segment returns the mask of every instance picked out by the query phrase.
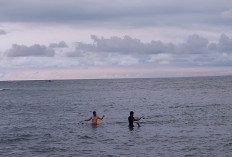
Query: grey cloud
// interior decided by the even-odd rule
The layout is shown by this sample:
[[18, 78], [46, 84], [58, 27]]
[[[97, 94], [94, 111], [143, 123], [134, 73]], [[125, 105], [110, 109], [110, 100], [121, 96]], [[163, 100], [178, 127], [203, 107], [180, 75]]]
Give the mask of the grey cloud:
[[129, 36], [125, 36], [122, 38], [114, 36], [108, 39], [102, 37], [100, 38], [94, 35], [91, 36], [92, 40], [93, 40], [93, 44], [89, 44], [78, 42], [76, 47], [76, 51], [72, 52], [73, 53], [69, 52], [68, 56], [79, 56], [84, 54], [88, 52], [89, 53], [93, 52], [102, 53], [114, 53], [124, 55], [134, 55], [132, 56], [141, 55], [147, 55], [167, 53], [172, 54], [206, 54], [214, 52], [220, 53], [223, 52], [228, 52], [232, 50], [232, 42], [230, 38], [226, 35], [222, 35], [218, 43], [209, 43], [208, 39], [207, 39], [196, 34], [189, 36], [186, 42], [179, 44], [169, 43], [165, 43], [161, 41], [152, 41], [148, 43], [141, 42], [139, 39], [134, 39]]
[[58, 42], [60, 43], [52, 43], [48, 46], [51, 48], [67, 48], [68, 47], [66, 43], [63, 41]]
[[207, 53], [208, 51], [208, 39], [207, 39], [196, 34], [192, 35], [190, 35], [185, 43], [178, 45], [176, 50], [177, 53], [193, 53], [191, 54], [204, 53], [204, 52]]
[[94, 43], [90, 44], [78, 42], [74, 51], [66, 53], [66, 57], [76, 57], [76, 60], [80, 62], [81, 61], [89, 65], [124, 65], [128, 62], [128, 65], [132, 64], [148, 64], [152, 63], [157, 64], [166, 64], [180, 66], [232, 66], [232, 54], [229, 52], [232, 52], [232, 39], [226, 35], [222, 34], [217, 43], [210, 43], [209, 40], [196, 34], [193, 34], [188, 37], [185, 42], [179, 44], [169, 43], [165, 43], [161, 41], [152, 41], [148, 43], [144, 43], [138, 39], [132, 38], [130, 36], [126, 36], [122, 38], [114, 36], [115, 37], [106, 38], [102, 37], [100, 38], [94, 35], [91, 36]]
[[188, 37], [186, 44], [187, 43], [188, 46], [190, 46], [190, 48], [197, 48], [195, 47], [202, 49], [206, 48], [208, 44], [208, 39], [207, 39], [203, 37], [199, 37], [201, 36], [195, 34], [190, 36], [189, 35], [189, 39]]
[[7, 32], [1, 29], [0, 30], [0, 35], [5, 35], [6, 33]]
[[193, 34], [188, 37], [186, 41], [180, 44], [169, 43], [165, 43], [161, 41], [152, 41], [148, 43], [144, 43], [138, 39], [131, 38], [130, 36], [126, 36], [122, 38], [118, 37], [111, 37], [107, 39], [103, 37], [100, 38], [94, 35], [91, 36], [93, 42], [92, 44], [88, 44], [80, 42], [77, 43], [75, 51], [66, 53], [67, 57], [90, 58], [88, 57], [94, 56], [100, 58], [108, 58], [110, 56], [122, 56], [135, 58], [141, 63], [145, 63], [154, 61], [157, 62], [161, 58], [162, 63], [181, 65], [226, 65], [230, 66], [231, 64], [232, 58], [231, 54], [232, 50], [232, 39], [226, 35], [222, 34], [217, 43], [210, 43], [209, 40], [196, 34]]
[[208, 47], [208, 48], [211, 52], [228, 53], [232, 54], [232, 38], [229, 38], [227, 35], [223, 34], [222, 34], [218, 42], [219, 43], [210, 43]]
[[88, 54], [89, 53], [84, 50], [80, 50], [80, 49], [76, 47], [75, 50], [76, 51], [68, 52], [67, 51], [66, 56], [69, 57], [83, 57], [83, 56]]
[[28, 47], [27, 46], [21, 45], [13, 44], [11, 49], [7, 50], [6, 51], [6, 56], [9, 57], [51, 57], [55, 55], [55, 51], [52, 49], [48, 48], [45, 46], [36, 44]]
[[47, 1], [43, 0], [35, 0], [31, 1], [27, 0], [20, 0], [16, 1], [12, 0], [8, 0], [0, 2], [0, 21], [5, 22], [56, 22], [60, 23], [67, 22], [91, 25], [104, 24], [104, 26], [108, 24], [120, 26], [125, 25], [141, 26], [142, 25], [166, 25], [170, 24], [175, 25], [188, 25], [200, 23], [210, 24], [213, 23], [222, 25], [229, 22], [229, 19], [221, 19], [221, 12], [228, 10], [228, 6], [232, 6], [232, 1], [226, 0], [222, 0], [219, 2], [216, 0], [206, 1], [206, 2], [199, 0], [187, 0], [189, 1], [177, 0], [164, 1], [162, 0], [146, 0], [142, 1], [138, 0], [120, 0], [116, 1], [112, 0], [103, 0], [99, 1], [91, 0], [70, 0], [66, 1], [60, 0], [51, 0]]
[[229, 38], [227, 35], [223, 34], [222, 34], [218, 44], [218, 50], [222, 52], [228, 52], [232, 53], [232, 38]]
[[[78, 42], [77, 45], [76, 50], [74, 53], [94, 52], [109, 53], [130, 54], [139, 55], [148, 54], [152, 54], [165, 53], [171, 51], [174, 47], [174, 45], [170, 43], [166, 44], [160, 41], [152, 41], [149, 43], [144, 43], [142, 42], [138, 39], [131, 38], [130, 36], [124, 36], [123, 38], [117, 37], [115, 36], [108, 39], [104, 38], [105, 37], [98, 38], [97, 36], [93, 35], [91, 37], [94, 43], [93, 44], [89, 44]], [[74, 54], [71, 56], [75, 56]]]
[[230, 8], [230, 9], [222, 12], [221, 15], [227, 18], [232, 18], [232, 8]]

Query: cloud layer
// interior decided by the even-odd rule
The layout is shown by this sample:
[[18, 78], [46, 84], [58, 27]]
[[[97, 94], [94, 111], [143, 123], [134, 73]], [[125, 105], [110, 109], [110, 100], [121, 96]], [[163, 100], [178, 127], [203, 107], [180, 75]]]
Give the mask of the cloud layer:
[[163, 71], [168, 70], [172, 67], [178, 67], [186, 73], [182, 68], [187, 67], [195, 68], [199, 70], [201, 66], [206, 70], [216, 68], [215, 73], [216, 75], [221, 67], [226, 67], [226, 72], [232, 65], [232, 0], [189, 0], [185, 1], [181, 0], [117, 0], [40, 0], [1, 0], [0, 5], [0, 77], [10, 72], [13, 77], [15, 68], [28, 71], [38, 70], [54, 72], [58, 69], [71, 69], [79, 68], [84, 70], [88, 68], [115, 68], [136, 67], [137, 69], [148, 68], [159, 67]]
[[165, 1], [159, 0], [146, 0], [142, 1], [138, 0], [119, 0], [116, 2], [113, 0], [69, 0], [65, 1], [61, 0], [51, 0], [47, 1], [43, 0], [36, 0], [32, 1], [28, 0], [9, 0], [0, 2], [0, 22], [36, 22], [75, 23], [91, 26], [92, 25], [108, 26], [106, 25], [115, 26], [131, 26], [135, 27], [159, 25], [161, 26], [166, 25], [186, 26], [191, 27], [193, 24], [196, 28], [196, 24], [205, 25], [224, 25], [232, 24], [230, 19], [222, 17], [231, 17], [231, 9], [227, 7], [232, 5], [232, 1], [228, 0], [221, 0], [220, 3], [216, 0], [207, 1], [195, 0], [186, 1], [180, 0]]
[[112, 38], [107, 39], [103, 37], [99, 38], [97, 36], [93, 35], [91, 37], [92, 41], [93, 39], [93, 44], [87, 44], [82, 42], [78, 42], [76, 47], [76, 51], [67, 55], [72, 56], [79, 56], [84, 53], [87, 52], [111, 53], [112, 53], [128, 55], [143, 55], [163, 53], [173, 51], [172, 49], [174, 49], [174, 45], [170, 43], [166, 44], [160, 41], [152, 41], [149, 43], [144, 43], [142, 42], [138, 39], [132, 38], [129, 36], [125, 36], [122, 38], [116, 36], [110, 37]]
[[194, 34], [189, 36], [185, 42], [179, 44], [169, 43], [165, 43], [161, 41], [153, 41], [146, 43], [142, 42], [138, 39], [132, 38], [129, 36], [125, 36], [122, 38], [115, 36], [107, 39], [103, 37], [100, 38], [94, 35], [91, 36], [93, 43], [91, 44], [80, 42], [76, 43], [76, 51], [69, 53], [68, 52], [68, 56], [74, 57], [75, 56], [79, 57], [85, 53], [97, 52], [98, 53], [114, 53], [124, 55], [133, 55], [131, 56], [141, 55], [166, 54], [198, 54], [223, 53], [232, 53], [232, 39], [224, 34], [221, 35], [217, 43], [210, 43], [209, 40], [196, 34]]
[[60, 43], [51, 43], [49, 47], [52, 48], [66, 48], [69, 46], [63, 41], [58, 42]]
[[11, 49], [7, 50], [6, 52], [6, 56], [9, 57], [44, 57], [42, 56], [46, 57], [50, 57], [54, 56], [55, 52], [53, 49], [50, 49], [45, 46], [36, 44], [28, 47], [23, 45], [21, 45], [13, 44]]
[[[222, 34], [217, 42], [209, 42], [209, 40], [196, 34], [192, 34], [185, 40], [187, 41], [177, 44], [171, 43], [167, 43], [160, 41], [152, 41], [145, 43], [138, 39], [129, 36], [125, 36], [122, 38], [115, 36], [108, 38], [101, 37], [101, 39], [95, 35], [91, 36], [93, 43], [76, 42], [75, 50], [71, 51], [67, 44], [63, 41], [57, 43], [53, 43], [48, 46], [35, 44], [31, 46], [20, 45], [14, 44], [11, 49], [6, 50], [5, 55], [7, 57], [51, 57], [55, 58], [58, 57], [69, 60], [71, 57], [73, 62], [76, 62], [76, 65], [89, 66], [100, 65], [104, 66], [111, 65], [126, 65], [143, 64], [152, 63], [185, 66], [189, 65], [194, 66], [204, 65], [219, 66], [217, 65], [232, 66], [232, 38], [231, 38], [224, 34]], [[64, 51], [58, 53], [57, 48], [63, 48]]]
[[5, 35], [6, 33], [7, 32], [1, 29], [0, 30], [0, 35]]

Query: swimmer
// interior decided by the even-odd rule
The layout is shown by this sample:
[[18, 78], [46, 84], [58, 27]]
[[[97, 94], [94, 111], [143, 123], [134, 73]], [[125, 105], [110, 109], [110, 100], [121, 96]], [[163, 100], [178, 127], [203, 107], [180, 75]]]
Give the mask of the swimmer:
[[[129, 127], [134, 127], [133, 121], [134, 123], [134, 121], [138, 121], [142, 118], [139, 118], [135, 119], [134, 117], [134, 113], [132, 110], [130, 113], [130, 116], [128, 117]], [[141, 126], [139, 124], [138, 122], [138, 126]]]
[[95, 125], [97, 125], [97, 121], [98, 119], [102, 120], [104, 118], [104, 114], [102, 117], [100, 117], [96, 115], [96, 111], [93, 111], [93, 116], [92, 116], [88, 119], [84, 120], [87, 121], [88, 121], [92, 120], [92, 124]]

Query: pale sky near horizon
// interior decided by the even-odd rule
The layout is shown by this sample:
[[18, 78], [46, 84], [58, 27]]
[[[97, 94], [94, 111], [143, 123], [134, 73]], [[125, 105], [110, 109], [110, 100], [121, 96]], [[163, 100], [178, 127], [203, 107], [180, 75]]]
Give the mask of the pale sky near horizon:
[[88, 79], [111, 78], [131, 78], [164, 77], [207, 76], [211, 76], [232, 75], [232, 0], [226, 0], [118, 0], [14, 0], [9, 0], [5, 1], [0, 1], [0, 81], [4, 80], [59, 79]]

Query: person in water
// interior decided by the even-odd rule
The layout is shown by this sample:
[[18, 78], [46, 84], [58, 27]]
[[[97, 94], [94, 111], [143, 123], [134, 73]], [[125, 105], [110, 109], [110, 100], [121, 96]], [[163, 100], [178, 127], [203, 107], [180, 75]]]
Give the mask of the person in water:
[[130, 116], [128, 117], [129, 127], [134, 127], [133, 121], [134, 123], [134, 121], [138, 121], [142, 118], [139, 118], [135, 119], [134, 116], [134, 112], [132, 110], [130, 113]]
[[102, 117], [100, 117], [96, 115], [96, 111], [93, 111], [93, 116], [92, 116], [88, 119], [84, 120], [87, 121], [88, 121], [92, 120], [92, 124], [95, 125], [97, 125], [97, 121], [98, 119], [102, 120], [104, 118], [104, 114]]

